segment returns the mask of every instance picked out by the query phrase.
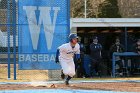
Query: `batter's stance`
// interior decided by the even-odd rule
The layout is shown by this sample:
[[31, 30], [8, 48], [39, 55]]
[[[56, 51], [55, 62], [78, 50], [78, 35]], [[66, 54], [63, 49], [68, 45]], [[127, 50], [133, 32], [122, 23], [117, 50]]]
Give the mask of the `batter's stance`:
[[75, 66], [74, 61], [73, 57], [74, 59], [74, 54], [76, 54], [77, 61], [80, 57], [80, 47], [78, 43], [76, 42], [78, 42], [78, 38], [76, 34], [70, 34], [69, 37], [69, 41], [71, 42], [64, 44], [62, 44], [62, 45], [58, 47], [56, 55], [56, 63], [59, 63], [59, 61], [62, 68], [62, 72], [63, 74], [61, 76], [63, 79], [63, 75], [64, 73], [65, 79], [65, 84], [68, 85], [69, 85], [69, 81], [75, 74]]

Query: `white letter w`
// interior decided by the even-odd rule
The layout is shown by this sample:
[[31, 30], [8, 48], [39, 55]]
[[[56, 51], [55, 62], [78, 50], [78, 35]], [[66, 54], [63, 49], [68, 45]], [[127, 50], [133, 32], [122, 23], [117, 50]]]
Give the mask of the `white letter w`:
[[58, 14], [59, 9], [60, 11], [60, 7], [53, 7], [54, 14], [53, 16], [53, 20], [51, 20], [51, 15], [50, 17], [51, 13], [50, 15], [51, 11], [51, 7], [39, 7], [38, 9], [40, 12], [39, 21], [37, 26], [37, 19], [35, 14], [35, 10], [37, 10], [37, 7], [35, 6], [25, 6], [22, 8], [26, 11], [28, 23], [29, 23], [29, 29], [31, 37], [33, 48], [33, 49], [37, 50], [38, 43], [39, 39], [40, 29], [42, 23], [44, 27], [44, 29], [46, 40], [47, 46], [49, 51], [51, 49], [53, 40], [53, 36], [55, 28], [57, 16]]

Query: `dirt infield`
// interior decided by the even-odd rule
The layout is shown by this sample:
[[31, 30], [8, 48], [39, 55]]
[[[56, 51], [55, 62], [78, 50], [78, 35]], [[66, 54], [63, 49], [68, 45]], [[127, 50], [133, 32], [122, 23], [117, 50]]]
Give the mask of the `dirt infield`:
[[140, 83], [130, 82], [132, 83], [126, 82], [120, 82], [108, 83], [104, 83], [106, 82], [101, 83], [95, 82], [97, 83], [78, 83], [72, 84], [68, 86], [67, 86], [63, 84], [55, 84], [41, 85], [37, 86], [28, 84], [8, 84], [0, 85], [0, 90], [19, 90], [34, 89], [78, 89], [93, 90], [101, 90], [110, 91], [114, 91], [129, 92], [136, 92], [140, 93]]
[[[25, 70], [26, 71], [17, 69], [17, 80], [13, 80], [13, 65], [11, 65], [11, 76], [12, 76], [10, 80], [7, 80], [7, 65], [0, 65], [0, 90], [19, 90], [36, 89], [76, 89], [93, 90], [99, 90], [112, 91], [129, 92], [133, 92], [140, 93], [140, 82], [130, 82], [133, 81], [140, 81], [140, 78], [138, 77], [128, 78], [110, 78], [112, 77], [106, 78], [73, 78], [75, 79], [71, 80], [75, 82], [71, 82], [70, 86], [65, 86], [67, 85], [63, 84], [63, 80], [62, 83], [55, 83], [53, 84], [52, 82], [48, 84], [44, 82], [48, 82], [47, 77], [48, 71], [44, 70], [35, 70], [31, 71]], [[43, 81], [43, 84], [38, 84], [32, 82], [41, 82], [39, 81]], [[83, 81], [77, 83], [74, 81]], [[114, 82], [108, 82], [106, 81], [111, 81], [111, 80]], [[88, 82], [82, 82], [84, 81], [90, 81]], [[101, 82], [101, 81], [105, 81], [105, 82]], [[98, 81], [100, 82], [95, 82]], [[118, 81], [116, 82], [113, 81]], [[93, 82], [90, 82], [91, 81]], [[126, 82], [127, 81], [129, 82]], [[3, 83], [5, 84], [2, 84]]]

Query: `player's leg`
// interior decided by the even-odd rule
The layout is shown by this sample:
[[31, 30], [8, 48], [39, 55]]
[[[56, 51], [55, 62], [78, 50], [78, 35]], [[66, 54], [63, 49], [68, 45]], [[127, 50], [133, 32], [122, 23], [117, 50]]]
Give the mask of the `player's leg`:
[[69, 79], [70, 81], [72, 77], [68, 75], [67, 76], [65, 82], [66, 85], [69, 85]]
[[61, 78], [64, 79], [65, 79], [65, 73], [64, 75], [63, 70], [61, 70]]
[[100, 78], [101, 76], [101, 68], [102, 68], [101, 64], [101, 60], [100, 60], [96, 63], [97, 65], [96, 64], [97, 68], [97, 74]]
[[96, 72], [96, 62], [93, 58], [90, 64], [91, 65], [90, 68], [90, 77], [93, 77], [94, 75], [94, 69]]
[[60, 59], [60, 64], [62, 68], [61, 73], [61, 79], [65, 79], [66, 82], [67, 75], [69, 74], [69, 65], [67, 61], [68, 60]]
[[65, 80], [65, 84], [68, 85], [69, 85], [69, 82], [71, 79], [75, 74], [75, 66], [74, 62], [68, 62], [68, 68], [66, 68], [70, 71], [69, 72]]
[[90, 77], [94, 76], [93, 75], [93, 71], [94, 67], [93, 65], [93, 61], [91, 61], [90, 64]]
[[60, 64], [62, 68], [61, 73], [61, 79], [64, 79], [65, 77], [64, 70], [65, 70], [64, 66], [65, 66], [64, 60], [60, 59]]
[[95, 73], [96, 71], [95, 75], [98, 76], [99, 72], [99, 68], [98, 70], [99, 66], [98, 68], [99, 64], [97, 60], [95, 63]]

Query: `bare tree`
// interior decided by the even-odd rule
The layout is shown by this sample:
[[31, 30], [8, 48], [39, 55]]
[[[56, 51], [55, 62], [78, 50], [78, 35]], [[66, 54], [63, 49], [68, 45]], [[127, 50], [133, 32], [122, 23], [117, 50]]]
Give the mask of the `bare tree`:
[[[140, 0], [117, 0], [118, 12], [121, 16], [119, 17], [128, 18], [126, 17], [131, 18], [139, 18], [140, 16]], [[105, 4], [106, 0], [87, 0], [87, 17], [96, 18], [97, 18], [101, 10], [99, 9], [101, 9], [99, 5], [101, 5], [106, 4], [104, 5], [105, 7], [107, 3], [106, 2]], [[84, 0], [71, 0], [71, 17], [77, 17], [79, 18], [84, 17]], [[113, 9], [116, 5], [115, 6], [111, 6], [110, 9], [112, 9], [113, 11]], [[108, 18], [110, 18], [109, 15]]]
[[[85, 2], [84, 3], [85, 0], [77, 0], [71, 0], [71, 17], [84, 17], [84, 10], [85, 12], [84, 8]], [[103, 2], [105, 0], [87, 0], [85, 1], [87, 1], [87, 17], [96, 17], [96, 16], [98, 13], [98, 8], [99, 4]]]
[[126, 17], [131, 18], [140, 18], [140, 0], [118, 0], [118, 2], [119, 10], [122, 16], [123, 17], [128, 18]]

